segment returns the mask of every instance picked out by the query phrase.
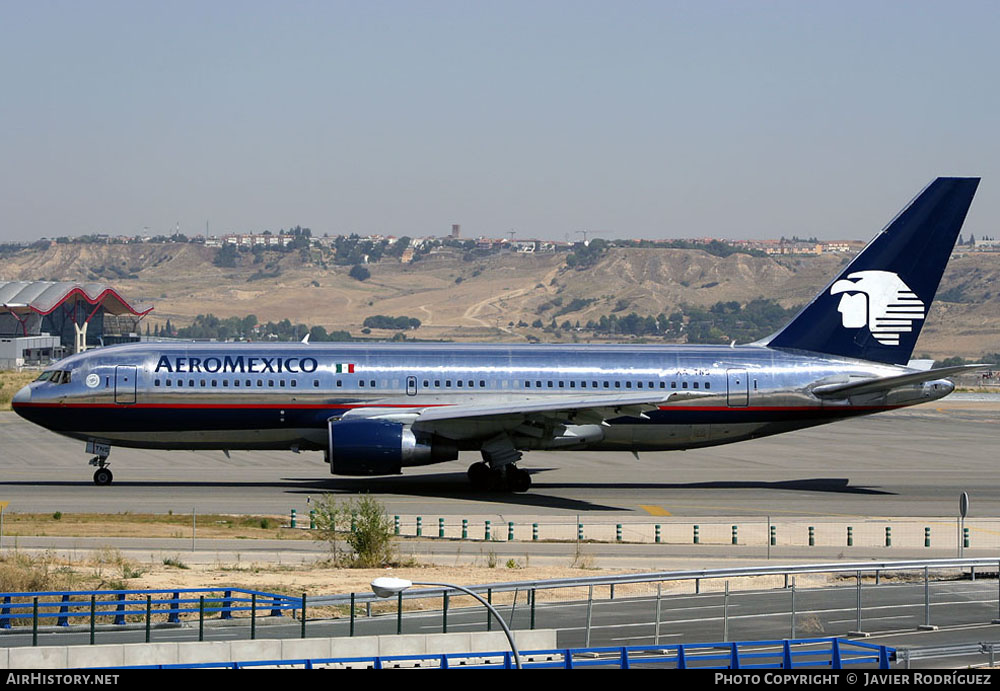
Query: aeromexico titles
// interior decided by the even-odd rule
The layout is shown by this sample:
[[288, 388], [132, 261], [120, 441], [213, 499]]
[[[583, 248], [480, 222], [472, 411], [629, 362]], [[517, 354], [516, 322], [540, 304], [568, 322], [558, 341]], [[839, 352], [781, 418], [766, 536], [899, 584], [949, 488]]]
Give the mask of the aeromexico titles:
[[257, 449], [322, 450], [334, 475], [380, 475], [400, 473], [402, 468], [456, 459], [460, 451], [479, 452], [482, 460], [469, 467], [469, 478], [475, 487], [525, 491], [531, 476], [516, 464], [527, 450], [675, 450], [735, 442], [938, 399], [954, 390], [950, 377], [969, 367], [917, 370], [906, 365], [976, 190], [979, 178], [939, 178], [926, 187], [856, 258], [785, 327], [770, 337], [749, 345], [713, 346], [499, 345], [144, 343], [97, 349], [63, 359], [14, 396], [14, 411], [39, 425], [86, 442], [97, 485], [113, 480], [107, 461], [112, 446], [170, 449]]

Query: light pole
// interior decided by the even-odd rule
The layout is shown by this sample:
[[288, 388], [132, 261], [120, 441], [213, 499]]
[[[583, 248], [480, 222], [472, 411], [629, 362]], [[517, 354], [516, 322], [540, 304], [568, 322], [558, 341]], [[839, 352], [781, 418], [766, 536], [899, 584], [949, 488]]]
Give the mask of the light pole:
[[499, 623], [507, 637], [513, 654], [516, 668], [522, 669], [519, 654], [511, 631], [498, 612], [490, 603], [474, 592], [462, 586], [446, 583], [412, 582], [404, 579], [389, 577], [375, 578], [371, 583], [371, 588], [376, 595], [383, 598], [391, 597], [398, 594], [414, 585], [450, 588], [464, 593], [476, 599], [489, 610]]

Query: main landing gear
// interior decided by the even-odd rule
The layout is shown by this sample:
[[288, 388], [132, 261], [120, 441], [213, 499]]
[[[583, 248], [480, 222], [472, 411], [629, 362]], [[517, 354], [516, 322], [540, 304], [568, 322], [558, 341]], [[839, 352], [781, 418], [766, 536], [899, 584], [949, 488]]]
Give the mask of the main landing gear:
[[498, 467], [491, 468], [486, 462], [477, 462], [469, 467], [468, 474], [469, 481], [475, 489], [485, 491], [498, 491], [525, 492], [531, 487], [531, 478], [529, 473], [511, 463]]
[[113, 481], [113, 473], [108, 467], [107, 457], [96, 456], [89, 461], [90, 465], [97, 466], [97, 470], [94, 472], [93, 479], [95, 485], [102, 486], [110, 485]]

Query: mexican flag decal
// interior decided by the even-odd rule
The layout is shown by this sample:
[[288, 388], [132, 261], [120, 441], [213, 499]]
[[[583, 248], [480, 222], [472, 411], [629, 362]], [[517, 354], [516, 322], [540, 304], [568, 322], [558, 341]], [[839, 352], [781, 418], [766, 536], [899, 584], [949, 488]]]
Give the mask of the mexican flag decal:
[[351, 363], [336, 363], [336, 373], [355, 373], [355, 364]]

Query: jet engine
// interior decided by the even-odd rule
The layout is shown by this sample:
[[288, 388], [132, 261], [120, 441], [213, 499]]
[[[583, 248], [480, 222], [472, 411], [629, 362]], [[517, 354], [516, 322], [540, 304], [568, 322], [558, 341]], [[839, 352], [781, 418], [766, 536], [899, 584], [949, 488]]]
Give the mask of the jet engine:
[[422, 465], [457, 459], [458, 453], [456, 445], [440, 438], [418, 438], [408, 426], [398, 422], [374, 419], [332, 421], [328, 422], [328, 446], [327, 453], [333, 475], [365, 476], [399, 474], [402, 467]]

